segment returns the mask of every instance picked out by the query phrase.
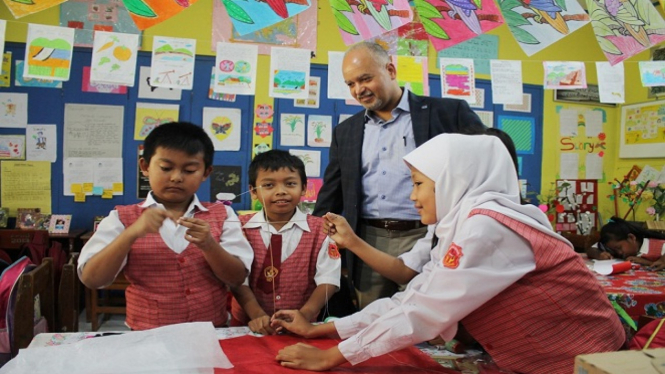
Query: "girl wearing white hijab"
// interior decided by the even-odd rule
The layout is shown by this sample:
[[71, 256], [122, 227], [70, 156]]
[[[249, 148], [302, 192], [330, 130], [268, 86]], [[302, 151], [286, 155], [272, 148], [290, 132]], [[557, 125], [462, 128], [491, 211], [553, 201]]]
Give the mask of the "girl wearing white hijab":
[[[388, 298], [378, 300], [356, 314], [330, 323], [312, 326], [294, 310], [275, 313], [272, 324], [309, 338], [336, 334], [345, 340], [335, 347], [323, 351], [302, 343], [282, 349], [276, 356], [283, 366], [313, 370], [325, 370], [348, 361], [352, 364], [440, 336], [447, 341], [454, 337], [459, 323], [484, 347], [500, 368], [520, 373], [569, 373], [573, 371], [575, 355], [617, 350], [624, 344], [625, 336], [619, 320], [597, 280], [565, 239], [553, 232], [545, 215], [534, 205], [520, 205], [519, 188], [511, 158], [504, 145], [495, 136], [444, 134], [432, 139], [404, 157], [411, 170], [414, 186], [411, 196], [424, 224], [436, 224], [437, 247], [431, 251], [431, 260], [408, 285], [405, 291]], [[330, 227], [331, 236], [338, 244], [338, 236], [335, 227]]]

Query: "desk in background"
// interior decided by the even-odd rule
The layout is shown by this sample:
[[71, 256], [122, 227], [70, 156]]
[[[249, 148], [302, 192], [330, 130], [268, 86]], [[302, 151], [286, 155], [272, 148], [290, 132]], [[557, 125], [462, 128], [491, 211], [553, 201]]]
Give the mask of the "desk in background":
[[[11, 250], [18, 250], [22, 245], [30, 242], [36, 230], [10, 229], [0, 229], [0, 249]], [[49, 239], [58, 241], [62, 243], [64, 248], [68, 253], [79, 252], [82, 245], [78, 240], [86, 233], [86, 229], [74, 229], [65, 234], [57, 233], [49, 233]]]
[[616, 301], [627, 313], [633, 320], [637, 321], [640, 316], [646, 315], [658, 318], [665, 318], [665, 273], [645, 270], [641, 269], [636, 269], [620, 274], [605, 276], [596, 273], [596, 276], [611, 301]]

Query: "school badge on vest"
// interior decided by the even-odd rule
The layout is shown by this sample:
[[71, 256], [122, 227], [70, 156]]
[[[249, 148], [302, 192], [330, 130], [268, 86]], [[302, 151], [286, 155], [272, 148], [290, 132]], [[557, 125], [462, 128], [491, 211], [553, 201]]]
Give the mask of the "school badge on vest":
[[276, 267], [275, 267], [271, 265], [265, 268], [264, 269], [264, 276], [267, 282], [268, 282], [272, 283], [277, 275], [278, 275], [279, 271]]
[[462, 247], [459, 246], [454, 243], [452, 243], [448, 249], [448, 250], [442, 261], [444, 267], [455, 269], [459, 266], [460, 259], [463, 255], [462, 251]]
[[331, 241], [329, 244], [328, 249], [328, 254], [331, 259], [338, 259], [342, 256], [340, 254], [337, 246], [336, 243], [335, 243]]

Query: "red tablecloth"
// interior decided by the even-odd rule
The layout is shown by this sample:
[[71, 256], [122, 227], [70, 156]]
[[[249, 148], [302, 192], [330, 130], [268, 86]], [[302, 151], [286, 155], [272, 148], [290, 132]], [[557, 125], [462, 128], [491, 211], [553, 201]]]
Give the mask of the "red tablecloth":
[[[297, 372], [292, 369], [282, 367], [275, 359], [278, 351], [284, 347], [302, 342], [324, 349], [337, 345], [340, 340], [332, 339], [313, 339], [309, 340], [288, 335], [277, 335], [258, 338], [253, 336], [243, 336], [219, 341], [225, 354], [234, 365], [234, 369], [215, 369], [216, 374], [276, 374], [280, 373], [291, 374]], [[459, 374], [459, 372], [446, 369], [415, 347], [410, 347], [402, 350], [371, 359], [355, 366], [345, 364], [326, 373], [370, 373], [374, 374], [381, 373], [440, 373]]]
[[611, 300], [615, 300], [635, 321], [642, 315], [647, 315], [659, 318], [665, 317], [665, 273], [638, 269], [619, 274], [607, 276], [596, 274], [598, 279]]

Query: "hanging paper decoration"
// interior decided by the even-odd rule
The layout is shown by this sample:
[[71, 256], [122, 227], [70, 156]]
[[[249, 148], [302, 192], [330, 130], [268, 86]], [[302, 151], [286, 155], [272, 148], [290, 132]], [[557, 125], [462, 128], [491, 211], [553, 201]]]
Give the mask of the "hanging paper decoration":
[[579, 62], [575, 61], [571, 62], [553, 61], [543, 61], [544, 75], [544, 89], [580, 89], [587, 88], [585, 68], [584, 62]]
[[217, 0], [222, 2], [236, 29], [239, 35], [244, 35], [264, 28], [273, 25], [286, 19], [294, 16], [308, 9], [311, 5], [308, 0], [273, 0], [257, 1], [235, 0]]
[[25, 52], [25, 66], [23, 72], [23, 78], [39, 78], [51, 80], [65, 81], [69, 80], [71, 66], [73, 54], [74, 29], [52, 26], [47, 26], [35, 24], [29, 24]]
[[176, 15], [190, 6], [194, 4], [198, 0], [122, 0], [139, 30], [143, 30], [162, 22]]
[[475, 37], [499, 26], [504, 22], [500, 13], [493, 0], [415, 0], [415, 8], [436, 50], [438, 51]]
[[129, 14], [122, 2], [115, 0], [77, 0], [75, 1], [67, 1], [60, 6], [60, 26], [77, 29], [75, 35], [75, 46], [86, 47], [93, 47], [93, 35], [94, 31], [100, 31], [117, 32], [129, 34], [141, 34]]
[[359, 0], [352, 6], [347, 0], [330, 0], [331, 7], [345, 44], [350, 45], [361, 41], [370, 39], [386, 32], [397, 28], [408, 23], [412, 20], [412, 12], [407, 0]]
[[596, 38], [607, 59], [613, 65], [643, 51], [665, 40], [665, 22], [648, 0], [587, 0], [587, 6]]
[[311, 6], [297, 15], [281, 21], [273, 25], [241, 36], [234, 28], [228, 13], [221, 0], [213, 0], [212, 41], [212, 49], [215, 50], [218, 42], [239, 43], [248, 43], [257, 44], [259, 54], [269, 55], [271, 46], [277, 46], [307, 49], [316, 52], [317, 34], [317, 0], [310, 0]]
[[416, 16], [414, 13], [414, 21], [369, 40], [380, 45], [386, 49], [391, 56], [399, 55], [400, 56], [419, 56], [428, 57], [429, 44], [428, 35], [422, 23], [416, 20]]
[[68, 0], [4, 0], [5, 4], [15, 18], [20, 18], [24, 16], [39, 12], [60, 4]]
[[589, 22], [589, 16], [576, 0], [498, 0], [499, 7], [511, 32], [525, 53], [530, 56], [538, 52], [575, 31]]

